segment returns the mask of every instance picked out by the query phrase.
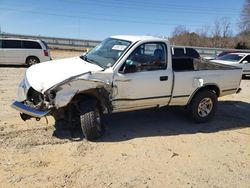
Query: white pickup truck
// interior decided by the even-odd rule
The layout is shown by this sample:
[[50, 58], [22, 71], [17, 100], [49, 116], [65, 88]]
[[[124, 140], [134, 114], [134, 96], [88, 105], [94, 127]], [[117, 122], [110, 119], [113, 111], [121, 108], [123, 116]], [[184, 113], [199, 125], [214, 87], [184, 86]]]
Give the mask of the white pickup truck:
[[46, 62], [34, 65], [27, 69], [25, 76], [19, 85], [17, 102], [16, 100], [11, 106], [21, 112], [21, 119], [26, 120], [32, 117], [39, 119], [44, 116], [51, 115], [57, 120], [64, 120], [71, 124], [78, 124], [81, 128], [86, 139], [93, 140], [101, 136], [103, 131], [102, 117], [103, 113], [110, 113], [136, 110], [155, 107], [172, 106], [186, 106], [190, 116], [195, 122], [205, 122], [210, 120], [214, 115], [217, 105], [217, 98], [222, 96], [236, 93], [240, 91], [239, 87], [241, 80], [242, 69], [236, 67], [213, 63], [203, 63], [202, 61], [188, 58], [180, 58], [172, 59], [169, 42], [165, 39], [147, 36], [114, 36], [105, 40], [88, 53], [78, 57], [71, 58]]

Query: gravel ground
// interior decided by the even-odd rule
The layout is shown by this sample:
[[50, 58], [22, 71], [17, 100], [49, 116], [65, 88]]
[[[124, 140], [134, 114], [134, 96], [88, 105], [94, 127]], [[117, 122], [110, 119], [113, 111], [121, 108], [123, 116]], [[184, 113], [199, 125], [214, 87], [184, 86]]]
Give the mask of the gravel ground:
[[[11, 102], [15, 99], [17, 86], [23, 76], [26, 69], [25, 67], [0, 67], [0, 179], [0, 187], [135, 187], [238, 187], [250, 188], [250, 79], [246, 79], [241, 82], [242, 93], [221, 98], [216, 115], [212, 122], [204, 124], [195, 124], [186, 119], [185, 112], [182, 108], [171, 108], [153, 109], [134, 112], [114, 114], [105, 118], [107, 130], [103, 138], [95, 142], [88, 142], [81, 138], [81, 133], [77, 130], [73, 130], [66, 127], [55, 127], [53, 118], [48, 117], [48, 125], [45, 119], [41, 119], [41, 121], [31, 120], [24, 122], [19, 118], [19, 113], [10, 107]], [[51, 51], [57, 58], [70, 56], [75, 54]]]

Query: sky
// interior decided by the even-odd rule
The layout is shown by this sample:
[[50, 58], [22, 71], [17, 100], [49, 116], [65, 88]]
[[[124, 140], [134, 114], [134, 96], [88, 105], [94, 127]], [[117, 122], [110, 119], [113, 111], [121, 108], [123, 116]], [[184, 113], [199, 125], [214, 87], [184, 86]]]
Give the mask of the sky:
[[184, 0], [157, 0], [153, 1], [141, 0], [53, 0], [0, 0], [0, 24], [1, 32], [19, 34], [38, 35], [56, 37], [84, 39], [101, 40], [109, 36], [122, 34], [143, 35], [149, 35], [171, 37], [174, 28], [180, 25], [184, 25], [187, 30], [195, 32], [211, 28], [215, 20], [226, 16], [230, 21], [233, 34], [237, 34], [239, 31], [238, 23], [245, 0], [194, 0], [190, 1]]

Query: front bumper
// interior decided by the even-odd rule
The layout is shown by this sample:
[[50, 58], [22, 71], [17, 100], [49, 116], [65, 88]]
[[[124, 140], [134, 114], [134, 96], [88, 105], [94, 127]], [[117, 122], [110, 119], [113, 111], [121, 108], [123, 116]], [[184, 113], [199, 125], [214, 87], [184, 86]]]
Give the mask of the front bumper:
[[36, 118], [40, 118], [49, 114], [50, 110], [46, 111], [41, 111], [34, 108], [28, 106], [20, 102], [16, 101], [10, 106], [13, 108], [23, 113], [31, 116]]

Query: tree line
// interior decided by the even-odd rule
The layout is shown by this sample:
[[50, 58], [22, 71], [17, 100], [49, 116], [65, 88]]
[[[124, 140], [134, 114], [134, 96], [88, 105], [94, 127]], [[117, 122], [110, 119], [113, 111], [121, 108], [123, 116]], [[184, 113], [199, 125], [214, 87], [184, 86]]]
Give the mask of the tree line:
[[246, 0], [245, 4], [244, 4], [238, 25], [240, 33], [233, 35], [232, 29], [232, 25], [230, 21], [230, 18], [226, 17], [217, 18], [212, 25], [213, 26], [208, 26], [204, 27], [199, 30], [192, 32], [187, 29], [185, 25], [180, 25], [174, 28], [171, 38], [169, 39], [172, 45], [195, 46], [201, 47], [224, 48], [248, 49], [250, 49], [250, 0]]

